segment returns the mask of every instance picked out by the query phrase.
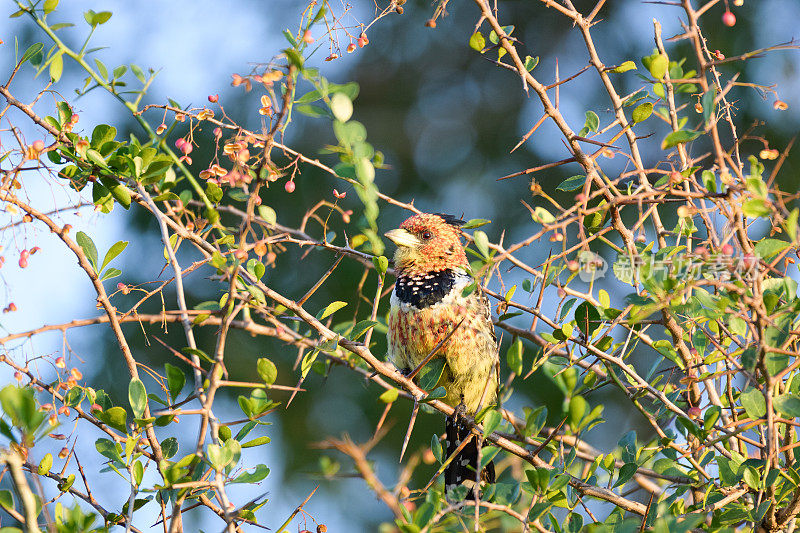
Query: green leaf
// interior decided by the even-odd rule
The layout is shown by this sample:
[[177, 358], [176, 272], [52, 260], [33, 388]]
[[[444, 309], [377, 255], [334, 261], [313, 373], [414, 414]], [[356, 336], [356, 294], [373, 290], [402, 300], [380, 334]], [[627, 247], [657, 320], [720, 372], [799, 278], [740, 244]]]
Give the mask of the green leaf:
[[382, 393], [379, 397], [379, 401], [387, 404], [396, 401], [399, 396], [399, 391], [395, 387], [388, 389]]
[[124, 408], [116, 406], [101, 412], [97, 412], [96, 417], [113, 428], [123, 432], [127, 431], [126, 424], [127, 426], [127, 414]]
[[241, 445], [242, 448], [248, 448], [260, 446], [267, 443], [271, 442], [271, 438], [266, 436], [262, 436], [251, 440]]
[[630, 480], [636, 472], [638, 468], [637, 464], [635, 462], [631, 462], [623, 465], [619, 470], [618, 474], [618, 478], [614, 485], [614, 488], [622, 486]]
[[465, 223], [462, 227], [462, 229], [474, 229], [491, 223], [491, 221], [486, 219], [471, 219]]
[[205, 193], [206, 195], [212, 203], [218, 203], [222, 200], [223, 196], [223, 191], [221, 187], [213, 182], [209, 181], [206, 185]]
[[798, 215], [800, 215], [800, 209], [794, 208], [789, 214], [784, 222], [784, 226], [791, 241], [794, 242], [797, 240], [798, 232]]
[[481, 32], [476, 32], [469, 38], [469, 46], [473, 49], [480, 52], [485, 48], [486, 42], [484, 37]]
[[47, 453], [41, 460], [39, 464], [37, 469], [37, 473], [41, 476], [47, 474], [52, 466], [53, 462], [53, 458], [51, 453]]
[[165, 201], [169, 201], [180, 200], [179, 196], [174, 193], [170, 191], [166, 192], [152, 198], [156, 202]]
[[347, 303], [342, 301], [334, 301], [326, 307], [322, 313], [318, 318], [318, 320], [322, 320], [331, 315], [343, 307], [347, 306]]
[[792, 419], [793, 418], [800, 417], [800, 397], [794, 394], [781, 394], [774, 398], [773, 403], [776, 410], [788, 418]]
[[771, 214], [771, 210], [765, 200], [760, 198], [758, 199], [750, 199], [743, 202], [742, 209], [745, 215], [751, 218], [766, 217]]
[[539, 63], [539, 59], [538, 55], [537, 57], [526, 56], [524, 64], [525, 68], [528, 72], [532, 71], [538, 64]]
[[655, 79], [660, 80], [664, 78], [667, 72], [669, 64], [669, 61], [666, 55], [662, 54], [655, 54], [649, 57], [649, 62], [645, 61], [646, 58], [643, 58], [643, 62], [651, 74]]
[[751, 466], [746, 466], [742, 474], [743, 479], [747, 485], [753, 489], [758, 490], [760, 487], [760, 476], [755, 468]]
[[267, 477], [271, 470], [264, 464], [259, 464], [252, 473], [245, 472], [241, 474], [231, 481], [229, 483], [247, 483], [247, 484], [260, 482], [262, 480]]
[[483, 257], [489, 258], [489, 242], [488, 237], [485, 232], [480, 230], [476, 230], [473, 234], [473, 240], [476, 247]]
[[629, 60], [624, 62], [618, 66], [610, 70], [610, 72], [615, 73], [623, 73], [632, 70], [636, 70], [637, 68], [634, 61]]
[[226, 446], [221, 446], [214, 444], [209, 444], [207, 447], [206, 455], [213, 468], [218, 471], [223, 470], [226, 465], [230, 463], [233, 458], [232, 450]]
[[[130, 189], [115, 179], [104, 177], [100, 180], [103, 184], [110, 192], [114, 198], [123, 208], [128, 209], [131, 203], [132, 197]], [[86, 156], [94, 150], [89, 149]]]
[[370, 320], [362, 320], [356, 324], [353, 328], [350, 333], [350, 340], [356, 341], [362, 336], [370, 329], [377, 325], [378, 322]]
[[259, 216], [268, 224], [272, 225], [276, 224], [277, 220], [277, 216], [275, 211], [272, 207], [264, 205], [260, 205], [258, 209]]
[[107, 169], [108, 165], [102, 155], [97, 151], [90, 148], [86, 150], [86, 157], [89, 161], [102, 168]]
[[584, 301], [576, 308], [574, 316], [577, 326], [587, 338], [591, 337], [593, 332], [600, 327], [600, 313], [594, 305], [588, 302]]
[[661, 147], [662, 150], [674, 147], [679, 144], [689, 142], [702, 135], [702, 132], [696, 131], [679, 130], [668, 134], [662, 142]]
[[95, 58], [94, 60], [97, 68], [98, 72], [103, 80], [107, 80], [108, 78], [108, 71], [106, 66], [99, 59]]
[[21, 60], [20, 58], [19, 64], [21, 65], [43, 50], [43, 43], [35, 43], [29, 47], [23, 54]]
[[336, 93], [331, 97], [330, 108], [335, 118], [343, 122], [347, 122], [352, 117], [353, 111], [353, 104], [349, 97], [342, 93]]
[[102, 264], [100, 268], [100, 271], [104, 270], [107, 265], [123, 251], [124, 251], [129, 243], [128, 241], [118, 241], [108, 250], [105, 256]]
[[111, 440], [104, 438], [100, 438], [95, 443], [95, 447], [98, 452], [109, 460], [123, 463], [122, 457], [120, 453], [121, 447]]
[[289, 62], [299, 69], [303, 68], [304, 59], [302, 55], [292, 48], [284, 49], [284, 52]]
[[92, 265], [95, 271], [97, 271], [97, 262], [98, 258], [96, 246], [90, 237], [86, 233], [79, 231], [76, 235], [77, 244], [81, 247], [85, 255]]
[[507, 352], [506, 357], [508, 366], [511, 371], [518, 375], [521, 375], [523, 370], [523, 345], [521, 339], [517, 338], [512, 343]]
[[124, 76], [124, 75], [127, 71], [127, 66], [125, 65], [120, 65], [114, 69], [112, 74], [114, 79], [118, 79]]
[[441, 357], [436, 357], [430, 361], [420, 370], [418, 380], [420, 388], [424, 390], [429, 391], [435, 387], [439, 380], [443, 372], [445, 364], [445, 359]]
[[762, 259], [769, 260], [788, 247], [792, 244], [782, 240], [769, 238], [765, 238], [758, 242], [754, 247], [754, 253]]
[[178, 367], [165, 362], [165, 368], [169, 393], [171, 399], [174, 404], [185, 384], [186, 380], [185, 373]]
[[487, 412], [482, 421], [484, 431], [484, 435], [487, 436], [497, 429], [500, 425], [503, 419], [501, 414], [495, 410], [491, 410]]
[[52, 59], [50, 63], [49, 69], [49, 73], [50, 77], [53, 82], [58, 82], [62, 76], [63, 70], [63, 53], [59, 52]]
[[135, 64], [131, 64], [130, 66], [131, 70], [136, 78], [142, 83], [146, 83], [146, 77], [141, 67]]
[[576, 175], [566, 179], [559, 184], [556, 188], [556, 190], [566, 191], [564, 192], [574, 191], [580, 189], [584, 186], [586, 179], [586, 175]]
[[162, 451], [165, 459], [168, 459], [172, 457], [177, 453], [178, 449], [178, 443], [176, 437], [169, 437], [161, 442]]
[[54, 11], [58, 5], [59, 1], [60, 0], [45, 0], [43, 7], [44, 14], [48, 14]]
[[378, 256], [373, 256], [372, 260], [375, 267], [379, 275], [382, 277], [384, 276], [388, 269], [388, 258], [382, 255]]
[[268, 385], [272, 385], [277, 379], [277, 369], [275, 364], [270, 360], [266, 358], [259, 358], [257, 361], [257, 371], [260, 378]]
[[546, 209], [542, 207], [536, 206], [531, 216], [534, 221], [541, 224], [549, 224], [555, 222], [556, 218]]
[[766, 414], [766, 404], [765, 399], [761, 391], [756, 388], [751, 388], [740, 394], [740, 400], [747, 414], [751, 419], [756, 420], [762, 417]]
[[134, 414], [136, 418], [141, 418], [147, 406], [147, 394], [146, 389], [141, 380], [137, 378], [133, 378], [129, 383], [128, 398]]
[[104, 272], [100, 278], [100, 281], [104, 281], [106, 280], [115, 278], [121, 275], [121, 270], [112, 267], [110, 268], [109, 268]]
[[590, 132], [597, 132], [599, 129], [599, 118], [597, 114], [590, 110], [585, 112], [586, 120], [584, 126], [584, 128]]
[[653, 108], [653, 104], [650, 102], [644, 102], [636, 107], [632, 113], [632, 120], [634, 123], [638, 123], [642, 122], [648, 118], [652, 114]]

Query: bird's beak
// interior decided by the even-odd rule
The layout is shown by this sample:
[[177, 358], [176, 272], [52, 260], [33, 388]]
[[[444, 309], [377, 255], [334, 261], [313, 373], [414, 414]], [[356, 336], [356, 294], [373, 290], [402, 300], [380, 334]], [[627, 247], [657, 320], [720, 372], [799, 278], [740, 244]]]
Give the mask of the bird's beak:
[[418, 238], [411, 233], [404, 229], [395, 229], [383, 234], [399, 247], [415, 247], [421, 244]]

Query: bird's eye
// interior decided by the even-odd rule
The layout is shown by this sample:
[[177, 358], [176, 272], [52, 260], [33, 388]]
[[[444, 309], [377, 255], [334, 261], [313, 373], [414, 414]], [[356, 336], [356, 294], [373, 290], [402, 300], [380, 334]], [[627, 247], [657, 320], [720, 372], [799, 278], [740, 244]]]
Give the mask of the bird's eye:
[[428, 240], [432, 238], [432, 235], [430, 231], [426, 231], [422, 232], [421, 236], [423, 240]]

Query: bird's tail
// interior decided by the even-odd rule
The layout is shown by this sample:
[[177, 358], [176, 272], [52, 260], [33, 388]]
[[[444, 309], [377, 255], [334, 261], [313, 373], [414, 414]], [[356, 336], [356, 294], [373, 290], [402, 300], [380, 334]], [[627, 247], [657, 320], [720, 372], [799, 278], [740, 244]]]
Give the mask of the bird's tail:
[[[477, 440], [474, 436], [465, 447], [453, 458], [444, 471], [445, 483], [445, 489], [449, 490], [465, 482], [471, 482], [470, 486], [475, 483], [478, 464], [478, 453]], [[462, 423], [462, 418], [458, 416], [447, 416], [446, 423], [447, 457], [451, 456], [459, 447], [463, 441], [469, 437], [471, 429], [467, 425]], [[491, 460], [482, 470], [479, 478], [482, 483], [495, 483], [495, 464]]]

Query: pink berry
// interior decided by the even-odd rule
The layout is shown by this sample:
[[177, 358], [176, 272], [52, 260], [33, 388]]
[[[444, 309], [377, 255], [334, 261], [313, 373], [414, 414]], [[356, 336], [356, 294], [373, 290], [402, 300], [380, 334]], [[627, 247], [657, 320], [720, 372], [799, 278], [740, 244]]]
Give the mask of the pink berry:
[[721, 250], [722, 254], [730, 256], [731, 255], [733, 255], [734, 251], [734, 247], [730, 244], [726, 244], [722, 246]]
[[22, 255], [19, 260], [18, 264], [20, 268], [26, 268], [28, 265], [28, 261], [26, 257], [22, 257]]
[[60, 357], [56, 358], [55, 363], [56, 367], [60, 368], [64, 368], [66, 367], [65, 360], [63, 356], [58, 356]]
[[208, 95], [208, 101], [212, 103], [214, 103], [218, 102], [219, 96], [218, 94]]
[[302, 39], [304, 43], [310, 44], [314, 42], [314, 39], [312, 35], [310, 30], [306, 30], [303, 35]]
[[722, 23], [729, 27], [733, 27], [736, 23], [736, 19], [735, 15], [731, 12], [726, 10], [723, 14], [722, 17]]
[[43, 150], [45, 146], [43, 141], [42, 140], [38, 140], [33, 143], [33, 147], [35, 150], [39, 152]]
[[180, 150], [182, 150], [182, 147], [186, 144], [186, 140], [183, 138], [178, 138], [175, 142], [175, 146]]
[[296, 189], [296, 185], [294, 181], [287, 181], [284, 186], [287, 193], [292, 193]]

